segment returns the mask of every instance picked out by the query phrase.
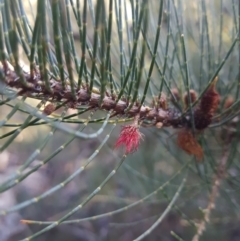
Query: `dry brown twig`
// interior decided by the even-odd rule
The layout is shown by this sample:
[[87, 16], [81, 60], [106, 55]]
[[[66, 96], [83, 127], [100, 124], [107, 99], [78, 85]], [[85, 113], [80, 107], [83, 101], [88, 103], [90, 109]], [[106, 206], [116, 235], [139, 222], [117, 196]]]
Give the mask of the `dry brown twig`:
[[225, 177], [225, 171], [228, 158], [228, 154], [229, 154], [227, 150], [225, 150], [225, 152], [219, 163], [216, 175], [214, 175], [212, 189], [210, 194], [208, 203], [207, 207], [204, 211], [204, 216], [201, 222], [198, 224], [197, 231], [192, 240], [193, 241], [198, 241], [205, 230], [206, 228], [206, 224], [210, 222], [210, 216], [211, 212], [215, 207], [216, 200], [218, 195], [219, 195], [219, 190], [221, 182]]

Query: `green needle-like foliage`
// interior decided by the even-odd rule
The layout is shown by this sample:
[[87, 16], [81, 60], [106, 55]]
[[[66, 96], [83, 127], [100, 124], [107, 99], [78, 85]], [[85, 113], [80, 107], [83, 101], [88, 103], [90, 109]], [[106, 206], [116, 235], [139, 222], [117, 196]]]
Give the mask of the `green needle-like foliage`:
[[[14, 237], [7, 236], [0, 240], [48, 240], [48, 233], [55, 235], [54, 240], [102, 240], [126, 241], [131, 240], [234, 240], [234, 234], [239, 239], [240, 196], [238, 191], [240, 180], [239, 147], [240, 123], [240, 2], [236, 0], [193, 1], [177, 0], [39, 0], [32, 1], [14, 0], [0, 0], [0, 200], [0, 223], [17, 233]], [[10, 226], [9, 221], [14, 213], [18, 215], [17, 226]], [[20, 235], [17, 230], [19, 225], [25, 230], [30, 230]], [[67, 232], [59, 225], [66, 225], [69, 235], [65, 236]], [[70, 231], [78, 227], [78, 232]]]

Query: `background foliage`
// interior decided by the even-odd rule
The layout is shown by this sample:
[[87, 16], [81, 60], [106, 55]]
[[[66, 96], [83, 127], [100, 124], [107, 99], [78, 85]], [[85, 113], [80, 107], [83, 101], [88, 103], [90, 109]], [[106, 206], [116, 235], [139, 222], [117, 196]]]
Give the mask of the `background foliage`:
[[[240, 44], [239, 39], [240, 5], [238, 0], [201, 0], [193, 1], [173, 0], [169, 1], [137, 0], [84, 0], [46, 1], [1, 0], [0, 47], [1, 51], [0, 112], [0, 176], [1, 182], [0, 223], [3, 228], [0, 234], [0, 240], [30, 240], [35, 237], [40, 240], [213, 240], [239, 240], [239, 124], [239, 85]], [[123, 125], [131, 124], [133, 120], [123, 113], [110, 119], [111, 110], [102, 110], [101, 105], [106, 95], [128, 103], [127, 111], [137, 103], [152, 106], [154, 97], [166, 93], [168, 105], [181, 113], [185, 114], [184, 93], [189, 97], [190, 89], [194, 89], [199, 97], [194, 106], [218, 75], [216, 88], [221, 97], [219, 108], [209, 127], [197, 137], [204, 151], [203, 162], [198, 162], [194, 156], [188, 155], [177, 146], [176, 135], [181, 128], [166, 127], [159, 129], [154, 127], [140, 129], [144, 136], [138, 151], [125, 157], [122, 150], [115, 150], [114, 146]], [[100, 96], [99, 107], [89, 110], [89, 102], [73, 104], [51, 94], [57, 83], [68, 90], [69, 98], [75, 99], [78, 91], [88, 86], [88, 92]], [[32, 92], [28, 85], [33, 75], [36, 86], [42, 85], [47, 91]], [[56, 105], [56, 111], [46, 117], [43, 113], [50, 102]], [[39, 220], [48, 222], [32, 224], [20, 223], [20, 219]], [[12, 72], [11, 79], [5, 69], [4, 63], [8, 63]], [[179, 97], [178, 101], [173, 99], [177, 89]]]

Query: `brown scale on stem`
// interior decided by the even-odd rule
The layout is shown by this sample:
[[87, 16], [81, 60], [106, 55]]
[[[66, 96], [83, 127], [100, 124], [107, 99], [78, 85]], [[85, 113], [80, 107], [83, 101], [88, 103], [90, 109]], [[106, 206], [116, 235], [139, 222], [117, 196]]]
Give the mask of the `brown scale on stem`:
[[48, 116], [49, 115], [50, 115], [55, 111], [56, 107], [54, 104], [50, 103], [46, 105], [43, 111], [44, 114]]
[[[195, 102], [197, 99], [197, 93], [195, 92], [196, 91], [192, 89], [188, 92], [190, 92], [191, 103]], [[188, 95], [186, 92], [184, 95], [184, 101], [186, 110], [189, 106], [189, 102]]]
[[228, 96], [225, 101], [223, 107], [224, 111], [225, 110], [229, 108], [234, 104], [235, 100], [232, 96]]

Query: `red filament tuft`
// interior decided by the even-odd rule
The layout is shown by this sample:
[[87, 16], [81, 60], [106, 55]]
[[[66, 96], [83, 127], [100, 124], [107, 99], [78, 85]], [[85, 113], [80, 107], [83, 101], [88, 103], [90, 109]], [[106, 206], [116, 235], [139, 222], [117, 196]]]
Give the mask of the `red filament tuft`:
[[128, 125], [123, 127], [122, 128], [122, 129], [119, 137], [115, 145], [115, 148], [118, 148], [123, 145], [124, 147], [125, 145], [125, 154], [128, 154], [133, 152], [137, 150], [139, 146], [140, 141], [142, 138], [142, 134], [139, 130], [139, 127], [136, 125]]

